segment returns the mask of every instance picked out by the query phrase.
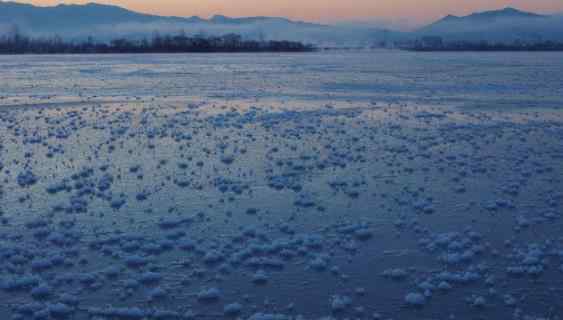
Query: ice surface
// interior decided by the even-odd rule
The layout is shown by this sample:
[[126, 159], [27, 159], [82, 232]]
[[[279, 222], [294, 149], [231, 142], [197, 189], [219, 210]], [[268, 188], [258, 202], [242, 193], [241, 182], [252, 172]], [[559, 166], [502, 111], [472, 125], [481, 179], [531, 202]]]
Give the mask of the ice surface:
[[[563, 60], [559, 53], [447, 54], [434, 55], [403, 52], [321, 52], [308, 54], [0, 57], [0, 305], [0, 319], [273, 319], [557, 319], [563, 307], [560, 297], [563, 265], [563, 239], [560, 235], [563, 211]], [[79, 71], [89, 68], [100, 69], [94, 74]]]

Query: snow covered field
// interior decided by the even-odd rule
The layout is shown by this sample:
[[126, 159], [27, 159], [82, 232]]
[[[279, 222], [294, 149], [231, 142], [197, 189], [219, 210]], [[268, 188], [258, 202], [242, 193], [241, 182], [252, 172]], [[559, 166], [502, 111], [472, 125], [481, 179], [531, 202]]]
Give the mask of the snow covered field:
[[320, 319], [559, 319], [563, 317], [563, 61], [562, 53], [442, 53], [374, 52], [283, 54], [67, 56], [0, 56], [0, 319]]

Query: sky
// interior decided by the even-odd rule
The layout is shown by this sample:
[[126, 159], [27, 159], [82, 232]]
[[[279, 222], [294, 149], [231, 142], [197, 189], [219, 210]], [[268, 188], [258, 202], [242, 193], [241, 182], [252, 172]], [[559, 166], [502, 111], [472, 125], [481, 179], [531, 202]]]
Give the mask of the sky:
[[245, 16], [281, 16], [304, 21], [332, 23], [341, 21], [352, 22], [377, 22], [375, 21], [394, 23], [400, 22], [414, 25], [430, 22], [448, 14], [463, 15], [478, 11], [482, 11], [503, 8], [509, 6], [540, 13], [563, 13], [563, 0], [414, 0], [84, 0], [68, 1], [46, 0], [21, 0], [17, 2], [25, 2], [37, 5], [54, 5], [62, 3], [81, 3], [94, 2], [117, 5], [137, 11], [161, 15], [188, 16], [198, 15], [206, 18], [215, 14], [219, 14], [236, 17]]

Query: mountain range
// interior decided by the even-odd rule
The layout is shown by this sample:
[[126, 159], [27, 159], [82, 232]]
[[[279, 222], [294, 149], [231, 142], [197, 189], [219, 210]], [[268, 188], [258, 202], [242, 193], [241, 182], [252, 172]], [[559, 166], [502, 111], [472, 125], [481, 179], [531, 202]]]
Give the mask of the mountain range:
[[477, 41], [481, 40], [498, 41], [531, 40], [563, 40], [563, 15], [544, 15], [523, 11], [509, 7], [499, 10], [480, 12], [461, 17], [449, 15], [435, 22], [416, 31], [420, 35], [429, 35], [440, 36], [448, 40], [456, 40]]
[[62, 4], [50, 7], [42, 7], [15, 2], [0, 2], [0, 34], [8, 32], [16, 25], [21, 32], [35, 36], [51, 36], [56, 34], [68, 39], [78, 39], [90, 36], [104, 40], [119, 37], [141, 38], [149, 36], [155, 31], [162, 33], [175, 33], [181, 30], [188, 34], [204, 33], [211, 34], [237, 33], [250, 38], [262, 38], [274, 40], [293, 40], [325, 45], [368, 45], [385, 40], [389, 41], [410, 40], [425, 36], [440, 36], [448, 40], [481, 40], [512, 41], [516, 39], [527, 40], [563, 40], [563, 15], [540, 15], [511, 8], [477, 13], [462, 17], [449, 15], [429, 25], [410, 32], [401, 32], [368, 26], [364, 24], [326, 25], [292, 20], [280, 17], [256, 17], [234, 18], [218, 15], [205, 19], [196, 16], [188, 17], [178, 17], [162, 16], [140, 13], [116, 6], [91, 3], [83, 5], [72, 5]]

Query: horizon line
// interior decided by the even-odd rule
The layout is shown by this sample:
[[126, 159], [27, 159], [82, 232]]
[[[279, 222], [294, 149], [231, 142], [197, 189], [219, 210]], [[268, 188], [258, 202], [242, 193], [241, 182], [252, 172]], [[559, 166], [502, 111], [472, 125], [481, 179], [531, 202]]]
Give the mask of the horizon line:
[[30, 3], [30, 0], [26, 1], [10, 0], [0, 0], [0, 3], [8, 3], [31, 6], [41, 8], [52, 8], [68, 6], [73, 6], [82, 7], [92, 5], [114, 7], [140, 14], [166, 18], [184, 18], [182, 19], [197, 18], [208, 21], [216, 17], [223, 17], [236, 19], [247, 18], [273, 18], [286, 19], [293, 22], [332, 25], [345, 24], [347, 23], [351, 24], [380, 25], [380, 27], [390, 29], [384, 24], [393, 25], [403, 24], [403, 27], [395, 28], [399, 30], [403, 29], [412, 29], [432, 23], [449, 16], [458, 17], [465, 17], [474, 14], [495, 11], [500, 11], [508, 9], [512, 9], [523, 12], [549, 16], [563, 14], [563, 11], [554, 11], [548, 12], [534, 11], [522, 9], [517, 6], [506, 5], [502, 5], [494, 9], [474, 11], [470, 13], [461, 15], [451, 14], [442, 14], [437, 18], [432, 18], [427, 21], [418, 21], [404, 17], [397, 16], [393, 17], [379, 17], [375, 16], [372, 18], [358, 17], [322, 19], [305, 19], [293, 17], [286, 15], [246, 15], [228, 14], [220, 12], [204, 15], [199, 14], [177, 15], [173, 15], [134, 8], [124, 5], [119, 4], [90, 1], [83, 3], [68, 3], [44, 4]]

